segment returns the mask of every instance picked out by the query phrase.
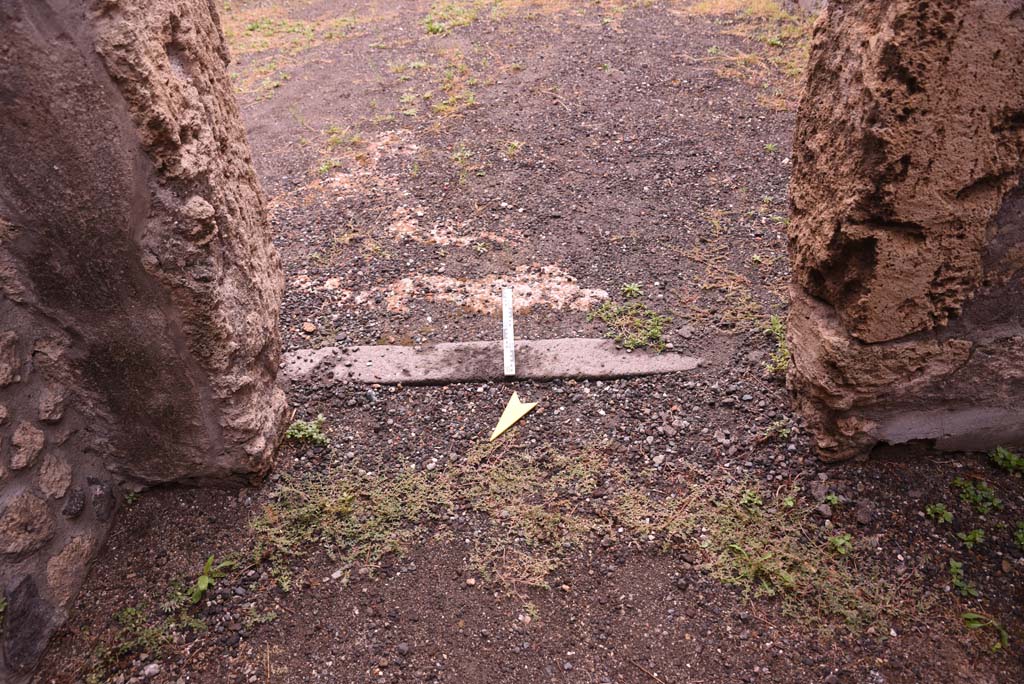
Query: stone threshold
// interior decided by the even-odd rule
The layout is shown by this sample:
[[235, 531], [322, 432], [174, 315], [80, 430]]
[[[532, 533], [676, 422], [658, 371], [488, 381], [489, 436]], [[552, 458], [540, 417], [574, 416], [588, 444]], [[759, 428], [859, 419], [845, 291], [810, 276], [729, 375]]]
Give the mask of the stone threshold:
[[292, 382], [312, 381], [418, 385], [515, 380], [609, 379], [691, 371], [703, 364], [701, 359], [670, 351], [659, 353], [642, 350], [628, 351], [617, 347], [610, 339], [561, 338], [557, 339], [516, 341], [516, 376], [507, 378], [504, 374], [501, 340], [448, 343], [416, 347], [395, 345], [336, 347], [297, 350], [283, 354], [282, 373]]

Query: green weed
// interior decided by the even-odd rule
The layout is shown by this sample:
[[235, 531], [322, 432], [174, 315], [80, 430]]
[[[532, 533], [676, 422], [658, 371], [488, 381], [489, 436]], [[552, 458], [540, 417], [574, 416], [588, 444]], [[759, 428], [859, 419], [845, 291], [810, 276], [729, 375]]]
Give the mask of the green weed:
[[990, 649], [994, 652], [1006, 649], [1009, 643], [1009, 636], [1005, 628], [992, 617], [981, 613], [971, 612], [966, 612], [960, 615], [966, 628], [970, 630], [981, 630], [990, 629], [996, 633], [996, 641], [992, 643]]
[[465, 166], [473, 156], [473, 152], [461, 142], [454, 150], [451, 155], [452, 162], [461, 167]]
[[792, 430], [785, 419], [777, 419], [770, 424], [766, 429], [765, 434], [765, 439], [771, 439], [788, 440], [792, 434]]
[[325, 419], [324, 415], [318, 415], [313, 421], [295, 420], [289, 426], [285, 434], [286, 439], [301, 443], [308, 443], [321, 446], [325, 446], [329, 444], [329, 439], [322, 429]]
[[215, 564], [215, 557], [212, 555], [208, 557], [200, 574], [189, 590], [188, 595], [192, 604], [198, 604], [210, 587], [219, 579], [225, 576], [229, 570], [235, 567], [236, 563], [230, 560]]
[[953, 486], [959, 490], [961, 500], [970, 505], [980, 514], [984, 515], [994, 510], [1002, 510], [1003, 502], [997, 497], [992, 489], [985, 483], [979, 480], [968, 480], [958, 477], [953, 480]]
[[939, 524], [948, 524], [952, 522], [953, 518], [953, 514], [946, 507], [943, 503], [933, 503], [925, 507], [925, 514], [934, 521]]
[[752, 511], [763, 506], [763, 500], [759, 494], [756, 491], [748, 489], [749, 490], [744, 490], [740, 498], [740, 505], [747, 509]]
[[635, 301], [620, 305], [609, 300], [588, 314], [587, 321], [600, 320], [608, 327], [606, 336], [627, 349], [634, 349], [648, 347], [660, 352], [665, 349], [664, 334], [664, 327], [671, 322], [671, 318], [656, 313], [641, 302]]
[[978, 590], [971, 584], [965, 580], [964, 575], [962, 562], [956, 561], [955, 559], [949, 558], [949, 572], [952, 586], [964, 597], [975, 597], [979, 596]]
[[629, 299], [635, 299], [643, 296], [643, 292], [639, 283], [626, 283], [621, 288], [621, 293], [624, 298]]
[[771, 315], [765, 330], [775, 341], [776, 347], [765, 366], [767, 372], [774, 375], [783, 375], [788, 371], [791, 359], [791, 355], [786, 337], [786, 326], [784, 321], [779, 315]]
[[514, 158], [520, 151], [524, 145], [523, 141], [513, 140], [508, 140], [504, 146], [504, 153], [507, 158], [510, 159]]
[[847, 556], [852, 550], [851, 535], [848, 533], [842, 533], [829, 538], [828, 543], [832, 550], [840, 556]]
[[990, 458], [994, 464], [1012, 474], [1018, 474], [1024, 472], [1024, 458], [1009, 450], [1002, 447], [998, 447], [990, 453]]
[[466, 0], [435, 3], [423, 22], [426, 32], [431, 35], [446, 35], [453, 29], [469, 25], [476, 21], [485, 3], [481, 0], [472, 1]]
[[962, 542], [967, 549], [973, 549], [975, 545], [979, 545], [984, 542], [985, 537], [983, 529], [974, 529], [968, 532], [963, 532], [957, 533], [957, 536]]
[[354, 147], [363, 143], [363, 139], [361, 135], [347, 127], [341, 127], [337, 125], [333, 125], [324, 131], [327, 136], [326, 145], [328, 149], [333, 150], [339, 147]]
[[[359, 562], [373, 571], [386, 554], [402, 551], [415, 536], [415, 525], [449, 500], [445, 490], [421, 475], [405, 471], [393, 477], [339, 469], [301, 479], [289, 479], [276, 493], [276, 498], [253, 524], [259, 553], [269, 556], [279, 563], [289, 556], [302, 556], [307, 545], [315, 543], [325, 548], [330, 556], [341, 561], [346, 571]], [[285, 582], [289, 579], [287, 572], [278, 567]]]
[[324, 175], [336, 168], [343, 166], [343, 162], [336, 159], [327, 159], [319, 164], [316, 170], [319, 175]]

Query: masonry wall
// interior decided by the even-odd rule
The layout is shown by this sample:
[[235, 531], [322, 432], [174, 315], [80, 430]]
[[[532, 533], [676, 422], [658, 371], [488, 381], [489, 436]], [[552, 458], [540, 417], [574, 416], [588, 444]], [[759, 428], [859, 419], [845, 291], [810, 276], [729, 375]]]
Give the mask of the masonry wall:
[[945, 449], [987, 450], [998, 444], [1024, 444], [1024, 103], [1024, 8], [1018, 0], [833, 0], [816, 25], [796, 133], [790, 235], [793, 277], [789, 338], [794, 360], [789, 377], [797, 405], [809, 421], [822, 456], [837, 459], [865, 454], [874, 444], [923, 440]]
[[263, 203], [225, 69], [228, 57], [213, 3], [206, 0], [7, 0], [0, 5], [0, 297], [0, 589], [4, 607], [0, 632], [0, 682], [27, 679], [100, 547], [124, 489], [166, 482], [240, 481], [257, 477], [268, 469], [284, 421], [285, 398], [275, 384], [279, 355], [277, 324], [283, 280], [265, 219]]

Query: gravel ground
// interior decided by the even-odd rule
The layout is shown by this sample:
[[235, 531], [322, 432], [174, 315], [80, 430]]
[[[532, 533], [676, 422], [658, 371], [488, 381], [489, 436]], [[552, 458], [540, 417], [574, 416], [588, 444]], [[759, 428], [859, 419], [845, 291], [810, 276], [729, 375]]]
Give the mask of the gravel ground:
[[[322, 419], [324, 442], [288, 440], [267, 483], [257, 490], [156, 489], [126, 503], [104, 555], [47, 655], [39, 681], [266, 682], [1009, 682], [1024, 678], [1022, 550], [1013, 538], [1024, 515], [1022, 480], [981, 455], [943, 456], [918, 447], [883, 450], [867, 462], [824, 465], [814, 458], [775, 366], [786, 360], [768, 326], [786, 311], [785, 194], [801, 53], [810, 25], [751, 2], [421, 1], [315, 0], [302, 3], [230, 2], [222, 10], [241, 102], [287, 276], [282, 326], [286, 350], [332, 345], [410, 344], [499, 338], [498, 293], [503, 283], [518, 287], [517, 334], [523, 338], [604, 335], [607, 327], [589, 314], [604, 302], [644, 306], [635, 323], [651, 323], [647, 311], [670, 317], [655, 333], [666, 352], [701, 356], [707, 363], [691, 373], [603, 382], [568, 381], [409, 387], [302, 384], [287, 389], [298, 420]], [[540, 406], [495, 447], [485, 441], [512, 391]], [[188, 595], [209, 557], [211, 588], [193, 603]]]

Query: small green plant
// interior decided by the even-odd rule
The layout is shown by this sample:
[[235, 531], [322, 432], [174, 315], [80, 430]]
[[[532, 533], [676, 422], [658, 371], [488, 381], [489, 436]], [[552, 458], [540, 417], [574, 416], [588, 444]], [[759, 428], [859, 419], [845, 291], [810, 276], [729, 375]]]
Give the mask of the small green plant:
[[233, 561], [223, 561], [215, 566], [215, 559], [212, 554], [205, 562], [202, 572], [189, 590], [188, 594], [192, 604], [198, 604], [210, 587], [219, 579], [225, 576], [227, 571], [237, 564]]
[[994, 464], [1012, 474], [1018, 474], [1024, 472], [1024, 458], [1009, 450], [1002, 447], [998, 447], [988, 455]]
[[158, 608], [165, 614], [171, 614], [186, 606], [188, 602], [189, 598], [188, 594], [184, 591], [180, 582], [176, 581], [172, 584], [167, 596], [158, 604]]
[[247, 610], [243, 619], [243, 623], [247, 629], [251, 630], [254, 626], [262, 624], [268, 624], [276, 620], [279, 617], [275, 611], [259, 612], [254, 605]]
[[776, 143], [768, 143], [764, 145], [764, 150], [769, 154], [777, 152], [778, 147]]
[[1024, 521], [1017, 522], [1016, 529], [1014, 535], [1014, 542], [1020, 549], [1024, 550]]
[[838, 506], [841, 501], [838, 495], [830, 491], [824, 498], [825, 502], [826, 502], [832, 506]]
[[426, 32], [430, 35], [446, 35], [453, 29], [471, 24], [477, 19], [481, 5], [480, 2], [465, 3], [465, 2], [436, 2], [423, 22]]
[[643, 292], [639, 283], [626, 283], [621, 288], [621, 294], [627, 299], [635, 299], [643, 296]]
[[362, 136], [358, 132], [354, 132], [349, 128], [336, 125], [332, 125], [323, 132], [327, 135], [326, 145], [330, 149], [334, 149], [338, 147], [353, 147], [362, 144], [363, 140]]
[[964, 597], [975, 597], [979, 596], [979, 592], [975, 587], [964, 579], [963, 563], [951, 558], [949, 560], [949, 572], [952, 586]]
[[115, 618], [121, 626], [117, 639], [115, 650], [118, 654], [123, 655], [134, 652], [141, 652], [158, 653], [171, 640], [168, 632], [169, 624], [165, 622], [161, 622], [154, 626], [150, 625], [144, 612], [136, 607], [128, 607], [118, 613]]
[[953, 518], [953, 514], [946, 507], [943, 503], [933, 503], [925, 507], [925, 514], [938, 524], [948, 524], [952, 522]]
[[664, 334], [664, 327], [671, 322], [670, 318], [656, 313], [640, 302], [634, 301], [621, 305], [608, 301], [587, 315], [588, 321], [599, 320], [609, 326], [605, 336], [613, 339], [627, 349], [650, 347], [660, 352], [665, 349]]
[[994, 510], [1002, 510], [1003, 502], [995, 494], [991, 487], [983, 482], [976, 480], [968, 480], [958, 477], [952, 481], [953, 486], [959, 490], [961, 500], [970, 505], [980, 514], [984, 515]]
[[457, 166], [465, 166], [472, 157], [473, 153], [465, 144], [461, 143], [455, 148], [451, 155], [451, 159]]
[[740, 505], [747, 509], [749, 511], [753, 512], [760, 508], [763, 504], [763, 501], [761, 497], [755, 490], [748, 489], [744, 490], [740, 498]]
[[124, 493], [123, 497], [124, 499], [124, 504], [129, 507], [135, 504], [138, 500], [140, 496], [139, 492], [128, 491]]
[[777, 419], [770, 424], [766, 430], [765, 435], [765, 439], [773, 439], [788, 440], [793, 432], [785, 419]]
[[288, 428], [285, 434], [286, 439], [302, 443], [309, 443], [322, 446], [329, 445], [329, 438], [323, 433], [322, 427], [326, 419], [322, 414], [312, 421], [295, 420]]
[[848, 533], [842, 533], [829, 538], [828, 543], [831, 549], [840, 556], [847, 556], [852, 550], [851, 535]]
[[984, 614], [973, 612], [964, 612], [961, 617], [967, 629], [972, 630], [991, 629], [996, 632], [997, 638], [991, 647], [992, 652], [996, 652], [1007, 648], [1009, 643], [1009, 636], [1005, 628], [993, 618]]
[[514, 140], [510, 140], [505, 143], [504, 150], [505, 156], [510, 159], [517, 155], [524, 145], [523, 141]]
[[342, 166], [342, 162], [336, 159], [326, 159], [317, 168], [317, 172], [321, 175], [327, 174], [334, 169]]
[[765, 330], [775, 340], [776, 348], [772, 353], [769, 361], [765, 364], [765, 368], [771, 375], [784, 375], [788, 370], [790, 364], [791, 356], [786, 337], [786, 324], [779, 315], [771, 315]]
[[969, 532], [963, 532], [957, 533], [957, 537], [961, 540], [967, 549], [973, 549], [974, 545], [979, 545], [984, 542], [984, 529], [974, 529]]

